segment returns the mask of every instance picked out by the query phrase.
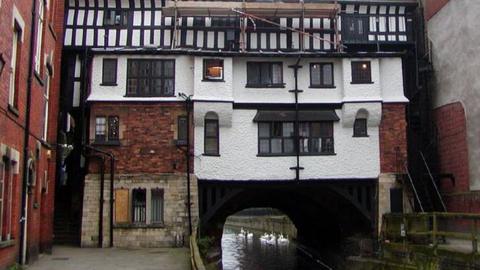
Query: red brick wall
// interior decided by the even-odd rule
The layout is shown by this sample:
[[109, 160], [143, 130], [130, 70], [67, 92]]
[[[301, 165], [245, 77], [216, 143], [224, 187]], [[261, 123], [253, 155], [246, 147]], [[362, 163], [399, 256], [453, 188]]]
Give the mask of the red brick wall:
[[[21, 202], [23, 171], [23, 155], [27, 99], [27, 86], [29, 71], [30, 56], [30, 45], [33, 1], [2, 0], [0, 11], [0, 28], [2, 32], [0, 39], [0, 50], [6, 63], [3, 71], [0, 75], [0, 142], [20, 152], [20, 160], [18, 164], [21, 172], [14, 177], [13, 198], [12, 235], [16, 242], [14, 246], [0, 249], [0, 270], [14, 263], [19, 255], [20, 224]], [[56, 145], [56, 127], [58, 110], [61, 48], [63, 37], [63, 2], [58, 1], [50, 1], [50, 8], [46, 11], [43, 35], [42, 56], [54, 50], [54, 73], [50, 81], [49, 127], [47, 141], [40, 145], [40, 156], [35, 158], [37, 184], [31, 190], [28, 213], [28, 241], [29, 261], [34, 260], [38, 253], [50, 249], [52, 244], [53, 202], [55, 179], [55, 148], [50, 149], [49, 145]], [[45, 85], [40, 82], [45, 79], [47, 68], [43, 66], [39, 76], [32, 78], [31, 95], [29, 151], [31, 157], [35, 156], [37, 143], [42, 141], [44, 122], [44, 97]], [[18, 116], [8, 110], [9, 81], [13, 33], [12, 21], [14, 4], [19, 12], [25, 24], [22, 34], [23, 38], [21, 45], [18, 65]], [[44, 179], [44, 171], [48, 171], [48, 179]], [[50, 15], [54, 8], [56, 12], [54, 17]], [[44, 192], [47, 188], [44, 183], [48, 183], [48, 193]]]
[[407, 159], [407, 144], [406, 131], [405, 108], [405, 104], [397, 104], [390, 103], [382, 105], [382, 118], [380, 126], [380, 164], [382, 173], [391, 173], [404, 172], [404, 165]]
[[438, 131], [438, 149], [440, 173], [452, 173], [455, 177], [456, 182], [454, 186], [449, 180], [442, 181], [441, 189], [446, 196], [447, 207], [450, 211], [461, 212], [471, 212], [480, 213], [480, 193], [470, 192], [468, 148], [465, 110], [460, 102], [456, 102], [439, 107], [434, 110], [435, 123]]
[[185, 173], [186, 167], [186, 161], [184, 152], [177, 147], [174, 143], [177, 131], [177, 118], [181, 115], [186, 115], [185, 105], [182, 103], [96, 103], [91, 106], [90, 121], [90, 138], [92, 144], [94, 139], [95, 119], [97, 115], [105, 116], [114, 115], [119, 116], [120, 132], [120, 146], [98, 146], [103, 149], [112, 152], [116, 158], [116, 173]]
[[425, 6], [424, 4], [425, 12], [425, 19], [428, 21], [450, 1], [448, 0], [425, 0]]

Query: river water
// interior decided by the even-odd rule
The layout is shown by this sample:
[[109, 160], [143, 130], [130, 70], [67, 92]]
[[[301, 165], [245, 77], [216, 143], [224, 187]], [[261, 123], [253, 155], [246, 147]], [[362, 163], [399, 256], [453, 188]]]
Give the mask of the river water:
[[314, 270], [326, 269], [299, 250], [294, 242], [282, 243], [275, 242], [269, 244], [260, 240], [261, 233], [253, 232], [254, 234], [252, 238], [243, 237], [238, 235], [240, 230], [233, 227], [225, 226], [222, 239], [222, 254], [223, 270]]

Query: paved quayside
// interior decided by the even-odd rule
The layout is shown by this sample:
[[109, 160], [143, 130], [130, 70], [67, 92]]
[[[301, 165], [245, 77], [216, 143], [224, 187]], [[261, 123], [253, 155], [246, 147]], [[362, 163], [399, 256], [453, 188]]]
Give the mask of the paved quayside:
[[189, 254], [189, 250], [185, 248], [156, 248], [142, 249], [106, 248], [102, 249], [55, 246], [52, 255], [42, 255], [39, 260], [28, 267], [28, 270], [124, 270], [190, 270]]

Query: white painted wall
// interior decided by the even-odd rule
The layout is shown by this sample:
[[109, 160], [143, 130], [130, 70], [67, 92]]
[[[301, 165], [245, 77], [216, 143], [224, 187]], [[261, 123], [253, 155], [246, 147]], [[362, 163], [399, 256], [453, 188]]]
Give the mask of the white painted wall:
[[[257, 123], [252, 122], [257, 110], [233, 110], [232, 127], [221, 127], [219, 132], [220, 142], [220, 157], [203, 156], [204, 145], [204, 128], [200, 126], [195, 126], [195, 155], [194, 159], [195, 173], [199, 179], [238, 180], [286, 180], [295, 178], [295, 172], [289, 169], [296, 165], [296, 156], [280, 157], [257, 157], [258, 151], [257, 145], [258, 141], [258, 134]], [[353, 129], [350, 127], [344, 128], [341, 121], [334, 124], [334, 141], [335, 155], [319, 156], [300, 156], [300, 165], [305, 168], [300, 174], [302, 179], [328, 179], [351, 178], [377, 178], [380, 172], [379, 149], [379, 137], [378, 126], [368, 128], [369, 137], [353, 138]], [[337, 114], [342, 118], [342, 110], [336, 110]], [[363, 105], [368, 109], [373, 103]]]

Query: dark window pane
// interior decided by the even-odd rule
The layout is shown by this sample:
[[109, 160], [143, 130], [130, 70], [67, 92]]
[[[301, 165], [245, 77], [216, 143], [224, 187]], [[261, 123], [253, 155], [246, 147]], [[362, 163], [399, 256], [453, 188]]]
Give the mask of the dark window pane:
[[138, 76], [146, 77], [150, 76], [150, 62], [146, 61], [140, 61], [138, 67]]
[[312, 138], [310, 142], [310, 149], [309, 149], [311, 153], [320, 153], [321, 147], [321, 138]]
[[281, 137], [282, 135], [283, 128], [283, 124], [280, 122], [273, 122], [272, 127], [272, 136], [275, 137]]
[[111, 141], [115, 141], [119, 140], [119, 117], [117, 116], [109, 116], [108, 119], [108, 140]]
[[130, 95], [135, 95], [137, 94], [138, 80], [136, 79], [129, 78], [127, 81], [127, 94]]
[[352, 69], [352, 83], [370, 83], [371, 81], [371, 67], [370, 62], [353, 62], [351, 63]]
[[173, 96], [174, 94], [174, 80], [172, 79], [165, 79], [164, 82], [164, 94], [162, 95], [169, 96]]
[[295, 148], [294, 147], [294, 140], [293, 138], [291, 139], [284, 139], [284, 153], [294, 153]]
[[323, 85], [333, 85], [333, 65], [331, 64], [327, 64], [323, 65], [322, 75], [323, 81]]
[[217, 126], [216, 121], [206, 121], [205, 126], [205, 135], [209, 137], [216, 137], [217, 135]]
[[248, 84], [255, 85], [260, 83], [260, 67], [257, 63], [249, 62], [251, 63], [247, 63], [247, 82]]
[[152, 223], [163, 223], [163, 205], [164, 200], [163, 195], [164, 193], [162, 189], [153, 189], [151, 192], [151, 219]]
[[282, 153], [282, 139], [272, 139], [271, 142], [271, 153], [273, 154], [277, 154]]
[[206, 138], [205, 141], [205, 154], [218, 154], [217, 150], [218, 148], [218, 140], [215, 138]]
[[367, 119], [356, 119], [354, 123], [354, 136], [360, 137], [363, 136], [367, 136]]
[[303, 153], [308, 153], [309, 151], [308, 142], [309, 144], [309, 139], [307, 138], [300, 138], [299, 140], [300, 152]]
[[272, 83], [275, 84], [281, 84], [282, 82], [282, 75], [283, 77], [282, 70], [282, 65], [278, 63], [274, 63], [276, 64], [272, 64]]
[[334, 151], [334, 149], [333, 138], [322, 138], [322, 152], [325, 153], [333, 153]]
[[166, 61], [164, 61], [164, 76], [169, 78], [173, 78], [175, 73], [174, 66], [174, 61], [170, 60]]
[[162, 75], [163, 65], [161, 61], [154, 61], [152, 62], [153, 76], [156, 77], [161, 77]]
[[115, 59], [103, 59], [102, 76], [102, 83], [105, 84], [112, 84], [116, 83], [117, 62], [117, 60]]
[[320, 78], [321, 72], [321, 65], [319, 64], [313, 64], [311, 67], [311, 75], [310, 73], [311, 79], [311, 83], [314, 87], [315, 86], [321, 85], [321, 76]]
[[270, 151], [270, 143], [269, 139], [260, 139], [259, 142], [259, 153], [269, 153]]
[[309, 131], [310, 127], [310, 123], [306, 122], [302, 122], [304, 123], [299, 123], [299, 136], [302, 137], [308, 137], [310, 133]]
[[260, 68], [262, 69], [260, 70], [261, 74], [260, 73], [261, 78], [260, 83], [263, 85], [268, 85], [272, 83], [271, 72], [271, 66], [268, 64], [270, 63], [262, 63]]
[[146, 221], [146, 189], [133, 189], [132, 192], [132, 219], [133, 223], [145, 223]]
[[294, 135], [294, 123], [290, 122], [286, 122], [284, 123], [283, 124], [283, 134], [281, 134], [285, 137], [293, 137]]
[[180, 140], [187, 140], [188, 124], [188, 120], [186, 116], [180, 116], [178, 119], [178, 132], [177, 139]]
[[152, 90], [152, 94], [156, 96], [158, 96], [162, 95], [162, 80], [160, 79], [153, 79], [151, 82]]
[[270, 137], [270, 124], [268, 123], [259, 123], [259, 136], [263, 138], [267, 138]]

